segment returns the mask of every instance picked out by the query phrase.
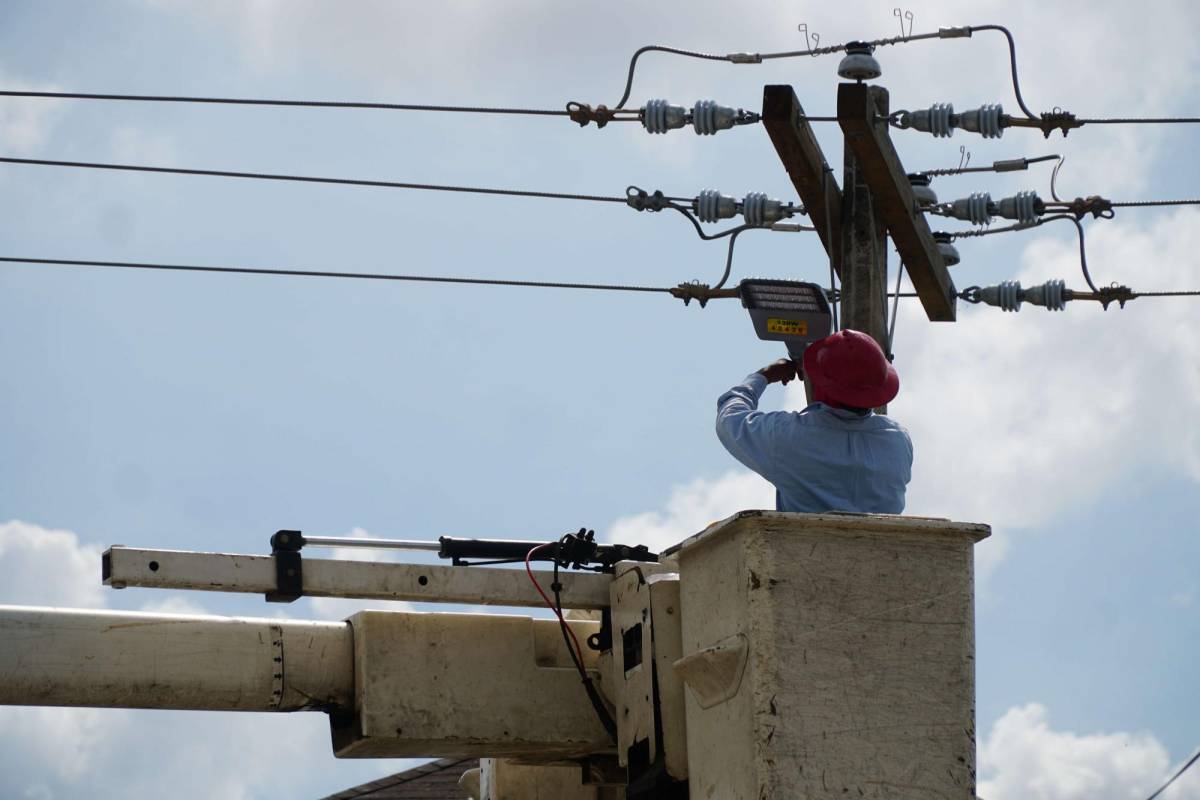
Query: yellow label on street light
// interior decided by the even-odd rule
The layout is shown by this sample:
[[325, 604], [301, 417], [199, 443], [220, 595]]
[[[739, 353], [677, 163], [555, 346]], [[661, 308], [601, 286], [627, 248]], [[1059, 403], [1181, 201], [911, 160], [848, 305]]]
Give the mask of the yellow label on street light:
[[768, 332], [777, 334], [807, 336], [808, 334], [808, 326], [807, 321], [801, 320], [793, 320], [781, 318], [768, 318], [767, 323], [767, 328]]

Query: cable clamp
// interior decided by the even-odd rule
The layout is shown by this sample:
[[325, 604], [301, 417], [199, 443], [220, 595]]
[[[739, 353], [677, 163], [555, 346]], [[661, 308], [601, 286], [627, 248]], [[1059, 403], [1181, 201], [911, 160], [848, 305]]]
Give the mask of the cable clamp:
[[638, 211], [644, 211], [659, 212], [670, 205], [661, 190], [656, 190], [652, 195], [636, 186], [628, 186], [626, 192], [626, 204]]
[[594, 122], [598, 128], [602, 128], [615, 118], [619, 109], [609, 109], [605, 104], [600, 104], [594, 109], [588, 104], [572, 101], [567, 103], [566, 109], [571, 120], [577, 123], [582, 127], [586, 127], [589, 122]]
[[1118, 303], [1120, 308], [1124, 309], [1126, 302], [1135, 298], [1138, 296], [1128, 287], [1114, 283], [1106, 287], [1100, 287], [1096, 293], [1096, 299], [1101, 305], [1104, 310], [1107, 310], [1110, 304], [1114, 301]]
[[1081, 220], [1090, 213], [1095, 218], [1111, 219], [1115, 214], [1113, 208], [1112, 201], [1099, 196], [1090, 196], [1086, 198], [1078, 197], [1069, 204], [1065, 210], [1066, 212], [1074, 215], [1076, 219]]
[[670, 290], [671, 295], [682, 300], [687, 307], [692, 299], [697, 300], [701, 308], [706, 307], [708, 301], [715, 298], [733, 298], [740, 297], [740, 292], [738, 288], [723, 289], [718, 287], [714, 289], [707, 284], [695, 281], [681, 283]]
[[1050, 112], [1045, 112], [1040, 115], [1040, 124], [1038, 125], [1048, 140], [1053, 131], [1061, 129], [1064, 139], [1071, 129], [1082, 127], [1083, 123], [1077, 120], [1076, 115], [1058, 108]]

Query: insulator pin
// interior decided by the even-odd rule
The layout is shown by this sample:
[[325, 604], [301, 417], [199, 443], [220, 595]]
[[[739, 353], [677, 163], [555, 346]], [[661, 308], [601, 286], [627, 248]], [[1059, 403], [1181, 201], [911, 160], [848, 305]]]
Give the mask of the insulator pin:
[[715, 190], [702, 190], [692, 206], [699, 220], [703, 222], [710, 223], [736, 216], [738, 212], [736, 199], [730, 196], [726, 196]]
[[750, 192], [745, 197], [742, 204], [742, 212], [747, 224], [756, 227], [766, 227], [790, 215], [790, 209], [786, 208], [782, 201], [771, 199], [763, 192]]
[[1023, 225], [1031, 225], [1037, 222], [1039, 215], [1044, 209], [1044, 205], [1040, 199], [1034, 191], [1023, 191], [1010, 198], [1004, 198], [995, 205], [996, 214], [1007, 219], [1012, 219]]
[[643, 110], [642, 121], [644, 127], [650, 134], [662, 134], [670, 130], [684, 127], [688, 121], [688, 110], [682, 106], [672, 105], [665, 99], [650, 99]]
[[998, 307], [1007, 312], [1019, 312], [1022, 302], [1045, 307], [1052, 311], [1062, 311], [1069, 297], [1064, 280], [1049, 280], [1043, 284], [1023, 289], [1019, 281], [1005, 281], [996, 286], [986, 287], [976, 290], [973, 295], [980, 302]]
[[965, 130], [981, 134], [982, 138], [1001, 138], [1003, 131], [1001, 120], [1004, 111], [1000, 104], [985, 104], [979, 108], [964, 112], [957, 117], [957, 126]]

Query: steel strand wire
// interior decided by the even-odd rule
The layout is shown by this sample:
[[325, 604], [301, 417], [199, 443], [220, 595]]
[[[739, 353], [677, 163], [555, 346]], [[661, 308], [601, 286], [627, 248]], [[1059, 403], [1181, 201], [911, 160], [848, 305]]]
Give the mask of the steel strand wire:
[[670, 293], [670, 287], [660, 287], [618, 284], [604, 284], [442, 276], [328, 271], [270, 268], [194, 265], [140, 262], [0, 256], [0, 263], [22, 263], [49, 266], [73, 266], [197, 272], [355, 279], [518, 287], [619, 291], [649, 293]]
[[224, 105], [324, 108], [442, 112], [514, 115], [553, 116], [569, 116], [570, 112], [564, 109], [539, 109], [504, 107], [487, 107], [348, 101], [321, 101], [165, 95], [150, 95], [33, 91], [0, 90], [0, 97], [97, 100], [114, 101]]
[[34, 166], [47, 166], [86, 169], [229, 178], [390, 188], [522, 197], [617, 203], [627, 204], [627, 197], [492, 188], [361, 179], [309, 176], [286, 174], [164, 167], [141, 165], [0, 157], [0, 163]]

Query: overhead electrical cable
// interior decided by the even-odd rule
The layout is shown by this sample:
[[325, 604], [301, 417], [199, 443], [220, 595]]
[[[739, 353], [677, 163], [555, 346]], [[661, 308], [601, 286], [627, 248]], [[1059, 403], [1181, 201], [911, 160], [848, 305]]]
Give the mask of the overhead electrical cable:
[[1183, 774], [1200, 759], [1200, 751], [1198, 751], [1161, 787], [1147, 798], [1147, 800], [1155, 800], [1171, 785]]
[[[360, 179], [322, 177], [281, 174], [181, 168], [123, 164], [0, 157], [0, 163], [102, 170], [233, 178], [389, 188], [554, 199], [559, 199], [627, 204], [626, 196], [605, 196], [582, 194], [491, 188]], [[690, 198], [671, 198], [666, 200], [681, 202], [691, 202]]]
[[325, 108], [361, 109], [516, 115], [553, 116], [569, 116], [570, 112], [565, 109], [543, 109], [387, 103], [377, 102], [290, 100], [168, 95], [148, 95], [0, 90], [0, 97], [66, 99], [228, 105]]
[[52, 266], [73, 266], [174, 271], [335, 278], [478, 285], [638, 292], [647, 293], [670, 293], [671, 288], [633, 285], [561, 282], [412, 275], [383, 273], [370, 273], [198, 265], [71, 259], [58, 259], [0, 256], [0, 263], [21, 263]]
[[[357, 279], [529, 288], [569, 289], [671, 294], [678, 287], [660, 287], [636, 285], [583, 283], [416, 275], [241, 267], [173, 264], [140, 262], [0, 256], [0, 263], [27, 264], [45, 266], [72, 266], [194, 272]], [[1129, 297], [1200, 297], [1200, 290], [1161, 290], [1144, 292], [1132, 291]], [[920, 297], [917, 292], [888, 292], [886, 297], [912, 299]], [[716, 299], [737, 297], [736, 293], [711, 296]], [[836, 302], [841, 294], [835, 289], [830, 298]], [[959, 292], [958, 299], [967, 299], [967, 292]]]
[[1178, 200], [1156, 200], [1134, 201], [1112, 202], [1110, 207], [1152, 207], [1177, 206], [1200, 205], [1200, 199], [1180, 199]]

